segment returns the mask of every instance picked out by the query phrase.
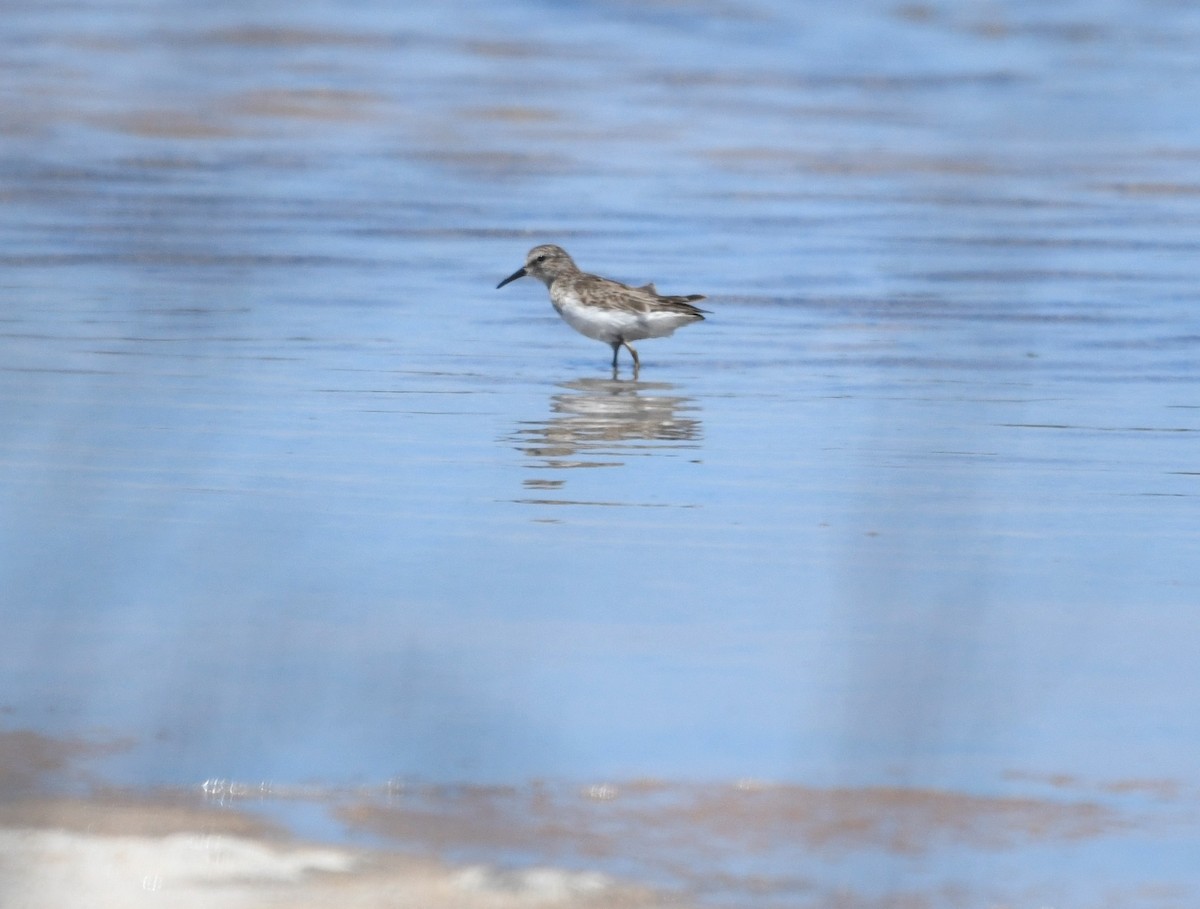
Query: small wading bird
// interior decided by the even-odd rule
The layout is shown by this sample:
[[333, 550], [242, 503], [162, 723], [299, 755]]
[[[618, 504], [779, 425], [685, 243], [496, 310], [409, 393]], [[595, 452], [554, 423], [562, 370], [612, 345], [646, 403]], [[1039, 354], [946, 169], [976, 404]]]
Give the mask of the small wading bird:
[[679, 327], [703, 320], [705, 311], [693, 306], [692, 302], [704, 299], [704, 295], [660, 296], [652, 283], [635, 287], [581, 271], [564, 249], [550, 244], [535, 247], [529, 251], [524, 265], [497, 285], [497, 289], [524, 276], [536, 277], [547, 286], [552, 304], [564, 321], [583, 335], [610, 345], [613, 350], [612, 368], [616, 370], [619, 350], [623, 345], [632, 355], [635, 375], [640, 366], [638, 354], [629, 342], [671, 335]]

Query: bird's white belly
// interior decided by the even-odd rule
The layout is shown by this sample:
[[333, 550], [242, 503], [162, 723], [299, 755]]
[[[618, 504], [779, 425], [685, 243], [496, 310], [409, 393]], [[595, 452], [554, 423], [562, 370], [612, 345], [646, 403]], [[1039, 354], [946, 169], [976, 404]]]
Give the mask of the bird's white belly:
[[555, 308], [566, 323], [585, 336], [610, 344], [671, 335], [675, 329], [691, 320], [688, 316], [673, 312], [658, 312], [640, 313], [583, 304], [574, 293], [553, 302]]
[[555, 302], [555, 308], [566, 323], [585, 336], [611, 344], [626, 336], [624, 332], [636, 325], [636, 315], [624, 311], [607, 309], [582, 304], [577, 297], [570, 296], [559, 302]]

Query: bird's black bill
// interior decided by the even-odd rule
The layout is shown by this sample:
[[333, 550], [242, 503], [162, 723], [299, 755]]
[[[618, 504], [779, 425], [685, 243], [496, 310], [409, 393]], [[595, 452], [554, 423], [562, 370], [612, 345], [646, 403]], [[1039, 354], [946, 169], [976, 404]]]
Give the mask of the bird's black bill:
[[511, 282], [527, 275], [526, 268], [522, 267], [503, 280], [497, 285], [496, 289], [499, 289]]

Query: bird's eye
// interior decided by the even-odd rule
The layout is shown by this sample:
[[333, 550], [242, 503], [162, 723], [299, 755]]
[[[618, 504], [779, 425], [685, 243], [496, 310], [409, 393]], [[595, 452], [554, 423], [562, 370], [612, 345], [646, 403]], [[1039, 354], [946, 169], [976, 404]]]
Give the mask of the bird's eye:
[[544, 261], [547, 257], [543, 254], [538, 256], [533, 259], [533, 264], [538, 264]]

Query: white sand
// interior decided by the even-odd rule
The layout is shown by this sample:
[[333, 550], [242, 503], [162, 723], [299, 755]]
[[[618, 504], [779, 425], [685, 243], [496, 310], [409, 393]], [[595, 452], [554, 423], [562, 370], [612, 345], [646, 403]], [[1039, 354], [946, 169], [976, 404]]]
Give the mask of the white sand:
[[520, 907], [649, 907], [659, 902], [646, 893], [619, 886], [603, 875], [544, 868], [505, 873], [481, 866], [453, 870], [431, 861], [265, 841], [236, 835], [175, 833], [159, 836], [76, 832], [59, 829], [0, 828], [0, 904], [7, 909], [138, 909], [149, 906], [176, 909], [254, 909], [262, 907], [365, 909], [372, 907], [427, 909], [516, 909]]

